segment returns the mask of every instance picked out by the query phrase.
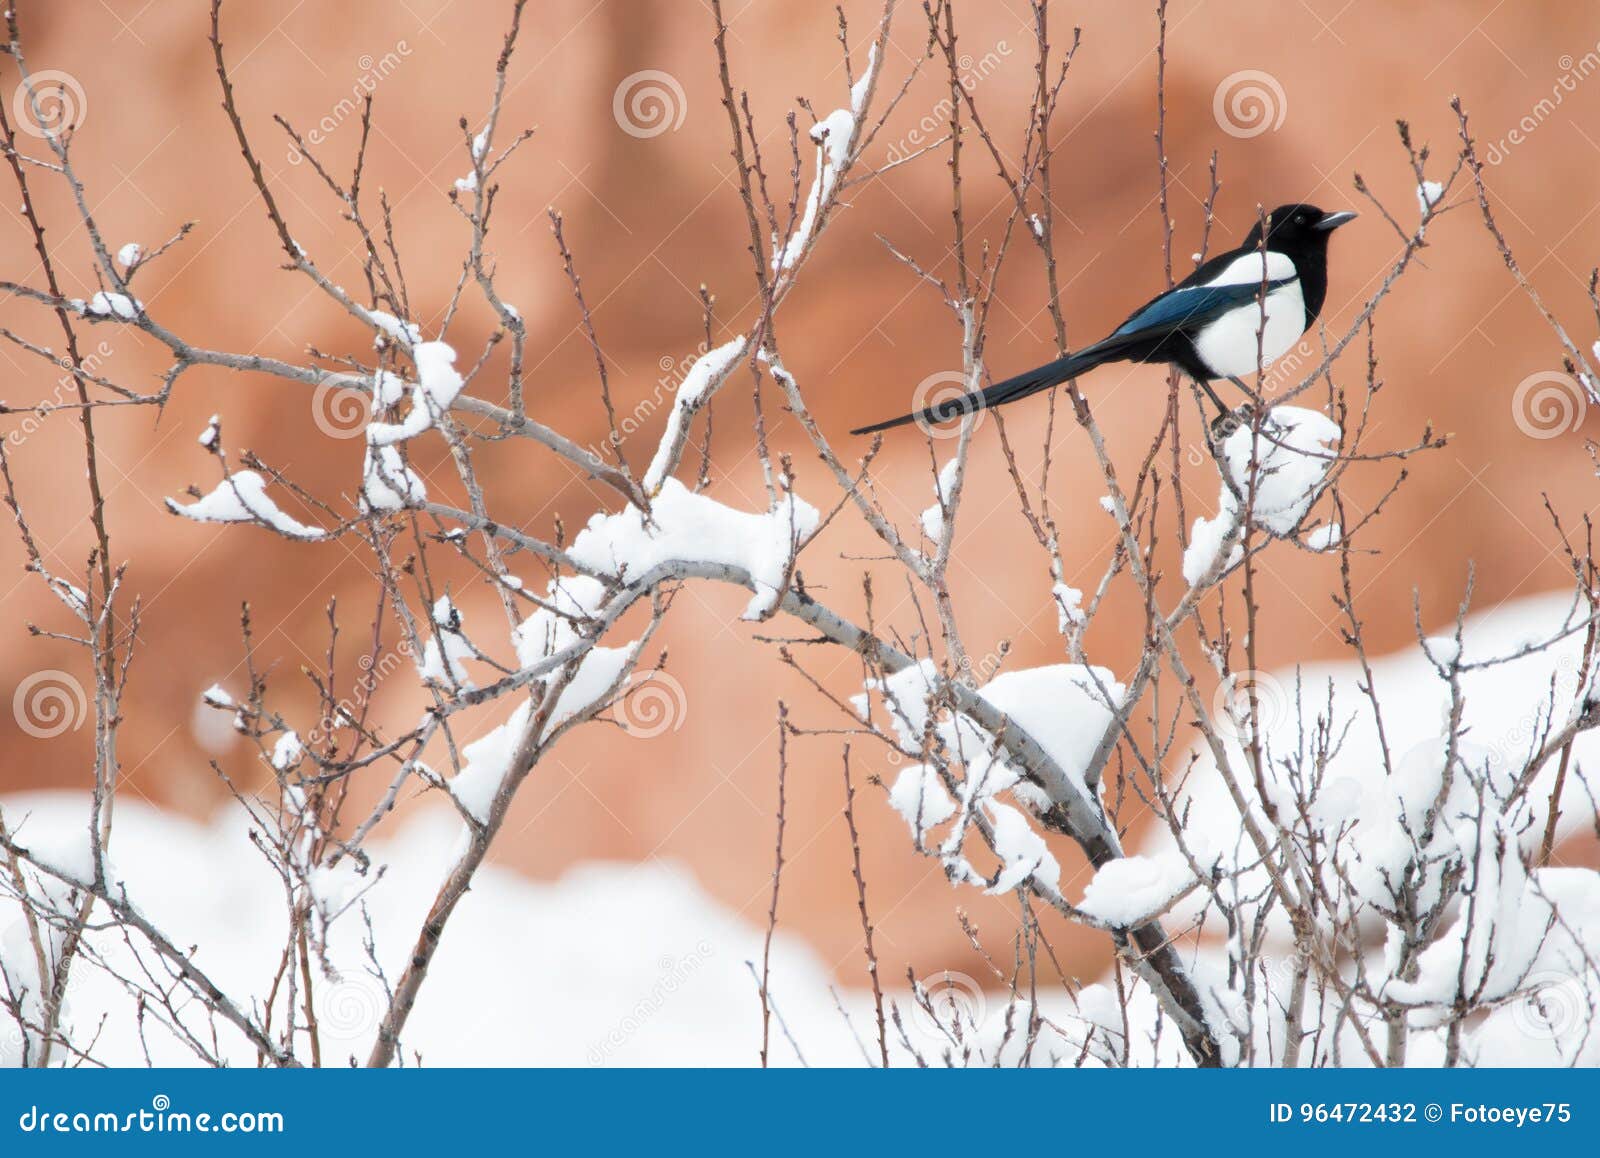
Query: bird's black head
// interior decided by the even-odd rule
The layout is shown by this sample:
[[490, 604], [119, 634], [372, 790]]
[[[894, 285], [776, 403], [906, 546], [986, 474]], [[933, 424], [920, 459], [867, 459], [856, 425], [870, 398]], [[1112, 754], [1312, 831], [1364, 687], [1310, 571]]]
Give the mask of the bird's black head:
[[[1276, 207], [1268, 216], [1267, 248], [1292, 253], [1326, 251], [1328, 238], [1332, 231], [1355, 217], [1354, 212], [1327, 212], [1313, 205], [1296, 203]], [[1244, 248], [1258, 248], [1262, 243], [1262, 223], [1258, 220], [1252, 227], [1244, 243]]]

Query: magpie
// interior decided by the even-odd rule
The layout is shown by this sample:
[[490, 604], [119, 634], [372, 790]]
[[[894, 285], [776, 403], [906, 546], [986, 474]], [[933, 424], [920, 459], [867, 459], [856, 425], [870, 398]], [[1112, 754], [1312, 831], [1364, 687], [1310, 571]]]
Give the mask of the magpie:
[[1223, 377], [1254, 397], [1241, 378], [1287, 352], [1314, 323], [1324, 303], [1327, 286], [1327, 250], [1331, 232], [1357, 216], [1352, 212], [1326, 212], [1309, 204], [1288, 204], [1271, 211], [1264, 245], [1262, 223], [1258, 220], [1239, 247], [1205, 261], [1177, 285], [1143, 305], [1105, 339], [976, 393], [941, 402], [919, 412], [854, 430], [852, 434], [868, 434], [914, 422], [941, 422], [1020, 399], [1065, 382], [1103, 364], [1122, 361], [1171, 364], [1196, 381], [1224, 413], [1228, 411], [1209, 383]]

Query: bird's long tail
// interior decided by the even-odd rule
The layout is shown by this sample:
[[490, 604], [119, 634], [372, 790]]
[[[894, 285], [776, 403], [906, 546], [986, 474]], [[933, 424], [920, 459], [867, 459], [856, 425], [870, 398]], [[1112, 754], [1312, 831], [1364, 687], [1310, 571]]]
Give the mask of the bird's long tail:
[[854, 430], [853, 435], [870, 434], [915, 422], [925, 425], [946, 422], [980, 410], [989, 409], [1029, 396], [1062, 383], [1104, 363], [1117, 360], [1121, 355], [1117, 348], [1109, 342], [1102, 342], [995, 384], [982, 391], [943, 401], [917, 412]]

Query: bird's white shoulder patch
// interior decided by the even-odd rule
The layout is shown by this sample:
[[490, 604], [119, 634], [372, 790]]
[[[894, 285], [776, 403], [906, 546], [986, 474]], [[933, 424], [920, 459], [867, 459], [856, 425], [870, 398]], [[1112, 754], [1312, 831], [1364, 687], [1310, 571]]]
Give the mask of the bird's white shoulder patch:
[[1265, 272], [1267, 281], [1276, 281], [1298, 276], [1298, 272], [1292, 260], [1285, 253], [1269, 250], [1264, 253], [1257, 251], [1250, 252], [1236, 258], [1205, 284], [1214, 286], [1221, 285], [1260, 284], [1263, 279], [1263, 258], [1265, 258]]

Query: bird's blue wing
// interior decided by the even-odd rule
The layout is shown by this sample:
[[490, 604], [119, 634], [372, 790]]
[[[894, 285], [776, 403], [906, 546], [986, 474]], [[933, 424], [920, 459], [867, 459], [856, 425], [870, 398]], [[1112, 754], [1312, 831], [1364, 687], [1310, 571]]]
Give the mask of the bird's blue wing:
[[[1255, 301], [1261, 294], [1262, 282], [1193, 286], [1174, 289], [1154, 299], [1136, 312], [1113, 333], [1112, 338], [1127, 338], [1142, 335], [1168, 333], [1183, 329], [1201, 326], [1231, 310]], [[1290, 284], [1292, 277], [1266, 282], [1268, 292]]]

